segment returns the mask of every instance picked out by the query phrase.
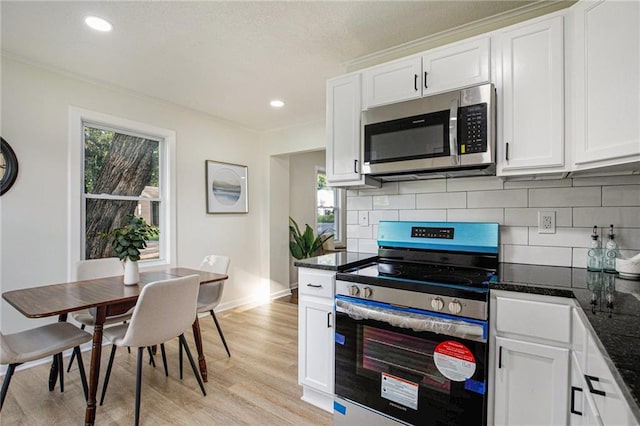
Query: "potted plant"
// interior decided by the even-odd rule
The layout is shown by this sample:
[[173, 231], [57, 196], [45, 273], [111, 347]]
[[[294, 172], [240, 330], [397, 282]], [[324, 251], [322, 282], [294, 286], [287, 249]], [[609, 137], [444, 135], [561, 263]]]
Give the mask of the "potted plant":
[[309, 224], [306, 224], [304, 233], [301, 233], [297, 223], [290, 217], [289, 218], [290, 241], [289, 244], [291, 255], [298, 260], [311, 257], [317, 253], [322, 247], [325, 241], [326, 241], [332, 237], [332, 235], [321, 234], [317, 236], [314, 235], [314, 231]]
[[140, 260], [140, 250], [146, 248], [148, 239], [157, 237], [159, 231], [157, 227], [146, 223], [144, 218], [128, 214], [126, 226], [112, 229], [109, 233], [103, 234], [103, 238], [107, 238], [115, 253], [124, 264], [124, 285], [130, 285], [137, 284], [139, 280], [139, 273], [138, 260]]

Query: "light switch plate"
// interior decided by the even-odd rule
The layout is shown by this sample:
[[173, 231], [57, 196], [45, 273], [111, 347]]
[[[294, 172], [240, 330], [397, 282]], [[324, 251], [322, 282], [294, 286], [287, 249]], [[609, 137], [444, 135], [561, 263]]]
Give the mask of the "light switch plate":
[[556, 220], [555, 219], [555, 211], [551, 210], [547, 211], [542, 210], [538, 212], [538, 233], [540, 234], [545, 233], [552, 234], [556, 232], [555, 225]]
[[363, 211], [359, 212], [359, 225], [362, 226], [368, 226], [369, 224], [369, 212], [367, 211]]

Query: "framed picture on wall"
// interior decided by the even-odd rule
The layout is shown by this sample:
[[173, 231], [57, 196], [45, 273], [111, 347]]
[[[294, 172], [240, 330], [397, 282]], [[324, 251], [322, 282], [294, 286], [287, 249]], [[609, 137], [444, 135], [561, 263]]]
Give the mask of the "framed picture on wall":
[[221, 162], [206, 160], [206, 191], [207, 213], [211, 214], [228, 213], [248, 213], [248, 184], [247, 179], [248, 167], [246, 166]]

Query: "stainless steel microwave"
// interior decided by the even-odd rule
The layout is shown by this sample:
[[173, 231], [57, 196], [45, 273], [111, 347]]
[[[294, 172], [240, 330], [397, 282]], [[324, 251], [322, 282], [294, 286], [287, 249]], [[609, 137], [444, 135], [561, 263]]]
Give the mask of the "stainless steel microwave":
[[384, 181], [495, 174], [495, 89], [492, 83], [404, 102], [373, 108], [362, 113], [362, 173]]

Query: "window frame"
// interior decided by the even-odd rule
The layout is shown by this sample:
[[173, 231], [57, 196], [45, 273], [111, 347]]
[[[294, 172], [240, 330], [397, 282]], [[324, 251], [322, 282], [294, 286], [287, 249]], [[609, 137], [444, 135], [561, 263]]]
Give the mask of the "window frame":
[[[338, 248], [342, 248], [346, 246], [345, 236], [346, 224], [346, 191], [344, 188], [334, 187], [328, 185], [326, 186], [334, 191], [335, 206], [334, 207], [334, 221], [337, 220], [336, 233], [333, 239], [334, 247]], [[314, 184], [315, 197], [314, 214], [315, 230], [317, 233], [318, 227], [318, 208], [320, 207], [318, 203], [318, 193], [317, 184], [318, 174], [324, 174], [326, 178], [326, 169], [321, 167], [315, 167]]]
[[152, 267], [174, 265], [176, 257], [176, 206], [174, 201], [176, 185], [175, 158], [176, 131], [119, 117], [75, 107], [69, 107], [69, 182], [67, 190], [69, 203], [68, 220], [68, 261], [67, 276], [71, 279], [76, 262], [85, 258], [85, 212], [86, 200], [84, 186], [84, 126], [107, 129], [150, 138], [160, 141], [159, 154], [159, 188], [162, 193], [160, 197], [160, 224], [162, 231], [159, 236], [160, 241], [160, 258], [140, 261], [140, 269], [147, 269]]

